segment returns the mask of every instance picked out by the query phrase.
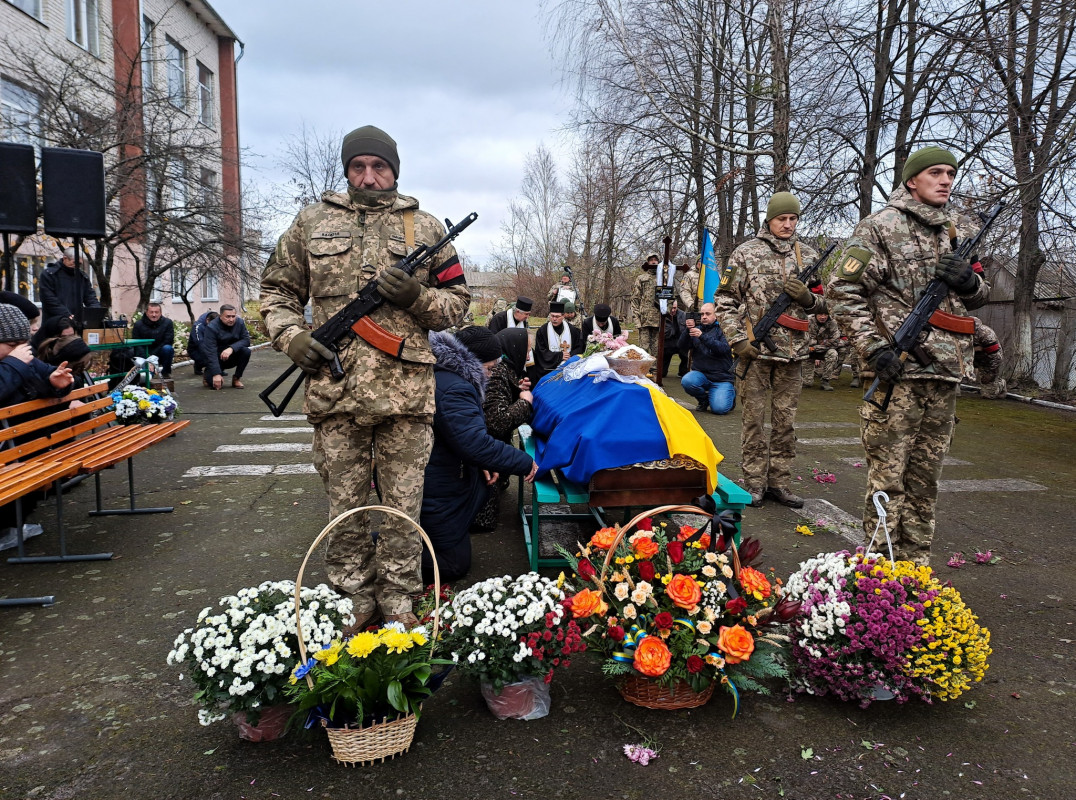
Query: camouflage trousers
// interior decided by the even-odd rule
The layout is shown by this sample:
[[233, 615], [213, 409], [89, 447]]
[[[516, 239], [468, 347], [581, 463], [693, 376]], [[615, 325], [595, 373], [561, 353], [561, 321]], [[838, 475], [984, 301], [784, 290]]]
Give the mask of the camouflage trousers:
[[[756, 359], [749, 367], [740, 389], [742, 408], [742, 467], [745, 485], [749, 490], [790, 489], [792, 464], [794, 460], [796, 439], [794, 425], [801, 389], [801, 365], [799, 361], [788, 363]], [[771, 430], [768, 437], [764, 426], [767, 409], [769, 409]]]
[[[949, 449], [954, 426], [958, 384], [932, 380], [907, 380], [896, 384], [886, 413], [867, 403], [860, 406], [861, 434], [868, 465], [868, 486], [864, 510], [864, 529], [869, 539], [877, 525], [878, 517], [873, 501], [873, 493], [883, 491], [890, 497], [886, 507], [888, 527], [896, 558], [929, 565], [930, 549], [935, 527], [935, 510], [943, 460]], [[878, 552], [885, 552], [883, 543]]]
[[[822, 359], [821, 380], [827, 382], [833, 380], [839, 375], [841, 366], [839, 350], [830, 347], [825, 353]], [[808, 386], [813, 384], [816, 358], [810, 356], [803, 362], [802, 377], [803, 385]]]
[[[396, 509], [417, 521], [420, 517], [424, 475], [433, 440], [431, 424], [408, 417], [388, 418], [373, 426], [358, 425], [351, 416], [337, 414], [315, 425], [313, 448], [314, 465], [323, 479], [330, 502], [330, 514], [333, 518], [351, 508], [371, 504], [382, 504]], [[381, 608], [383, 614], [399, 614], [411, 610], [411, 596], [421, 591], [420, 565], [422, 545], [416, 529], [395, 516], [378, 513], [357, 514], [340, 523], [330, 536], [325, 554], [328, 579], [337, 590], [352, 596], [356, 616]], [[379, 503], [371, 485], [371, 457], [377, 463], [377, 483], [383, 500]]]
[[837, 368], [833, 379], [839, 378], [845, 363], [849, 363], [853, 377], [858, 378], [863, 367], [860, 362], [859, 357], [855, 349], [850, 346], [846, 346], [838, 349]]
[[659, 327], [646, 327], [640, 326], [638, 329], [639, 345], [638, 346], [645, 350], [653, 357], [657, 359], [658, 349]]

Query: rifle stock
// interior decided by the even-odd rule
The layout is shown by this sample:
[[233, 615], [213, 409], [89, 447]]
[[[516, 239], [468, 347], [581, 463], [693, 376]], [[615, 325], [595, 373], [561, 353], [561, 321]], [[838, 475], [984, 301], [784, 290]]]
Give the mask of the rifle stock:
[[[376, 276], [364, 286], [357, 297], [312, 333], [313, 338], [332, 351], [335, 355], [328, 365], [333, 380], [341, 380], [346, 376], [339, 358], [339, 342], [347, 337], [360, 336], [371, 345], [399, 359], [403, 349], [404, 339], [389, 332], [367, 317], [386, 302], [378, 290]], [[447, 229], [445, 236], [432, 246], [422, 245], [406, 256], [396, 266], [411, 275], [452, 241], [477, 219], [478, 214], [473, 212], [454, 226], [449, 220], [445, 220]], [[280, 417], [306, 377], [300, 374], [279, 405], [273, 404], [271, 394], [297, 370], [298, 366], [293, 364], [272, 383], [258, 395], [274, 416]]]

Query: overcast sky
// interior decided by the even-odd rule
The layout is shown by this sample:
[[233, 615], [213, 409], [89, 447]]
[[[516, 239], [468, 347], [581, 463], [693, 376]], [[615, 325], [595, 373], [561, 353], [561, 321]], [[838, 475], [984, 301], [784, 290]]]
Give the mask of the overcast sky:
[[456, 242], [475, 264], [485, 263], [510, 199], [518, 193], [525, 157], [542, 142], [556, 153], [564, 148], [563, 127], [570, 103], [545, 40], [537, 0], [387, 0], [379, 3], [339, 0], [209, 0], [246, 47], [237, 69], [241, 147], [255, 158], [243, 181], [263, 185], [284, 179], [276, 164], [285, 137], [298, 131], [303, 121], [321, 131], [346, 130], [374, 123], [396, 139], [401, 157], [400, 191], [418, 198], [423, 209], [454, 222], [475, 210], [480, 218]]

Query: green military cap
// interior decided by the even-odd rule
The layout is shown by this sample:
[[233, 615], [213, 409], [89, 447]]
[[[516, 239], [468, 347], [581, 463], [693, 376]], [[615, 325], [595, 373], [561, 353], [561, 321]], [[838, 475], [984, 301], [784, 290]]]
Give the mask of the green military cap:
[[928, 146], [918, 150], [908, 157], [903, 168], [901, 179], [902, 183], [906, 183], [910, 179], [929, 167], [937, 165], [951, 165], [954, 169], [958, 166], [956, 157], [949, 151], [936, 146]]
[[400, 159], [395, 140], [381, 129], [371, 125], [367, 125], [353, 130], [344, 137], [341, 149], [341, 156], [345, 173], [352, 158], [361, 155], [370, 155], [380, 157], [392, 168], [394, 175], [398, 180], [400, 167]]
[[801, 205], [798, 199], [794, 195], [789, 192], [777, 192], [771, 197], [767, 206], [765, 221], [768, 222], [774, 218], [783, 214], [794, 214], [798, 216], [801, 212]]

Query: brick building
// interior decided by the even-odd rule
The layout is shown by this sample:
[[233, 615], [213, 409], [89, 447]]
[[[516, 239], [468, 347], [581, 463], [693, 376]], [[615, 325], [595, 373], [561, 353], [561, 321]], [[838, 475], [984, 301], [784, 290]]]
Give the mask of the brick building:
[[[147, 299], [163, 301], [166, 315], [179, 320], [209, 309], [242, 299], [243, 230], [236, 94], [236, 63], [243, 45], [216, 11], [202, 0], [0, 0], [0, 125], [0, 139], [42, 146], [77, 147], [105, 152], [108, 233], [104, 240], [84, 242], [85, 260], [97, 269], [87, 268], [100, 294], [111, 297], [112, 312], [130, 315]], [[39, 233], [20, 242], [16, 250], [18, 292], [36, 300], [37, 276], [67, 243]], [[108, 288], [101, 292], [101, 275], [107, 276]]]

